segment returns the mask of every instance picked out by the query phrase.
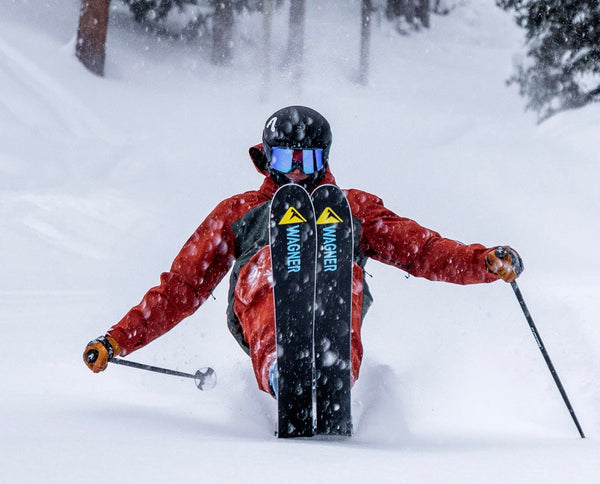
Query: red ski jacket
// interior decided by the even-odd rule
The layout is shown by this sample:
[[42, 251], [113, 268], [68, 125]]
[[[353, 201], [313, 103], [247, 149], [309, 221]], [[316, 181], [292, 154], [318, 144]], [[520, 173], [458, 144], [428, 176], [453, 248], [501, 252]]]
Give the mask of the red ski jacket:
[[[259, 189], [233, 196], [223, 201], [211, 212], [185, 244], [175, 259], [170, 270], [162, 274], [159, 285], [150, 289], [139, 304], [135, 306], [107, 332], [122, 346], [122, 356], [142, 347], [168, 331], [199, 308], [232, 267], [227, 315], [229, 328], [238, 342], [251, 356], [259, 387], [268, 392], [267, 365], [273, 360], [275, 352], [274, 316], [268, 226], [270, 200], [279, 187], [265, 172], [266, 178]], [[350, 189], [345, 191], [354, 218], [355, 236], [352, 313], [352, 376], [356, 380], [362, 357], [361, 324], [372, 299], [364, 278], [363, 269], [368, 257], [397, 267], [417, 277], [460, 284], [484, 283], [494, 281], [499, 277], [487, 271], [484, 259], [490, 249], [478, 244], [467, 245], [445, 238], [407, 218], [400, 217], [385, 207], [381, 199], [363, 191]], [[322, 183], [336, 184], [333, 175], [328, 171]]]

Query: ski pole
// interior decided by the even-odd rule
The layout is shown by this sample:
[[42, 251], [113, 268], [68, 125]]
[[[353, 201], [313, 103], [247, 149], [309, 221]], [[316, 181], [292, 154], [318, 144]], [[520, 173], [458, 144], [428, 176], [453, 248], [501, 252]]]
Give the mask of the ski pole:
[[[140, 369], [153, 372], [194, 379], [197, 388], [201, 390], [211, 390], [216, 384], [216, 372], [210, 367], [201, 368], [194, 374], [187, 373], [178, 371], [149, 365], [114, 357], [109, 359], [109, 363]], [[92, 350], [87, 353], [86, 358], [88, 362], [93, 363], [98, 358], [98, 353], [96, 350]]]
[[531, 315], [526, 305], [518, 285], [516, 281], [512, 281], [510, 284], [529, 324], [531, 330], [538, 346], [550, 371], [568, 410], [582, 439], [586, 437], [585, 436], [577, 418], [563, 386], [551, 360], [547, 352]]

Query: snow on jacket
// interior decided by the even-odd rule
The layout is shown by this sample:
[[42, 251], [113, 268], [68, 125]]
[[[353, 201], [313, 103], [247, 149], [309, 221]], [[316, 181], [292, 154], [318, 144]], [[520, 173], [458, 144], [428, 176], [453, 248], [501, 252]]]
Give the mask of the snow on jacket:
[[[271, 263], [268, 242], [269, 202], [279, 186], [267, 175], [260, 189], [233, 196], [223, 201], [211, 212], [185, 244], [175, 259], [170, 270], [161, 275], [160, 285], [149, 290], [138, 305], [134, 306], [108, 333], [120, 343], [123, 356], [144, 346], [168, 331], [199, 308], [232, 267], [227, 315], [229, 328], [238, 342], [251, 357], [259, 385], [266, 392], [267, 378], [265, 368], [273, 357], [275, 348]], [[357, 378], [362, 355], [360, 327], [372, 299], [364, 278], [364, 266], [368, 257], [398, 267], [417, 277], [460, 284], [487, 283], [499, 278], [488, 271], [483, 258], [490, 249], [478, 244], [467, 245], [445, 238], [409, 219], [401, 217], [386, 208], [380, 198], [360, 190], [345, 190], [354, 220], [355, 246], [353, 282], [352, 361], [353, 380]], [[336, 184], [333, 175], [328, 171], [322, 183]]]

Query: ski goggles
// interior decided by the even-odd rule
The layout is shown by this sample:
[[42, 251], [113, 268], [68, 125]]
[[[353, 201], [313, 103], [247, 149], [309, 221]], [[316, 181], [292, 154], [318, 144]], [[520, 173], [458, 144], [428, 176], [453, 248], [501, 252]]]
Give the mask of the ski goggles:
[[319, 148], [299, 150], [279, 147], [273, 147], [270, 166], [277, 171], [284, 174], [289, 173], [298, 167], [305, 175], [310, 175], [322, 169], [323, 167], [323, 149]]

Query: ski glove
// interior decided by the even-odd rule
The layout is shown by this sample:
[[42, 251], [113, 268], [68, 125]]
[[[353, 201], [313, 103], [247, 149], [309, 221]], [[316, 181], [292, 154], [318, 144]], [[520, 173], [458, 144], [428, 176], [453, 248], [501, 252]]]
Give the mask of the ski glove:
[[110, 336], [102, 336], [88, 343], [83, 355], [84, 362], [89, 369], [96, 373], [100, 372], [106, 369], [109, 360], [113, 358], [113, 356], [121, 354], [121, 348], [117, 341]]
[[513, 282], [522, 272], [524, 268], [522, 260], [518, 253], [515, 250], [508, 246], [502, 246], [494, 249], [487, 253], [485, 260], [487, 269], [491, 272], [497, 275], [506, 282]]

